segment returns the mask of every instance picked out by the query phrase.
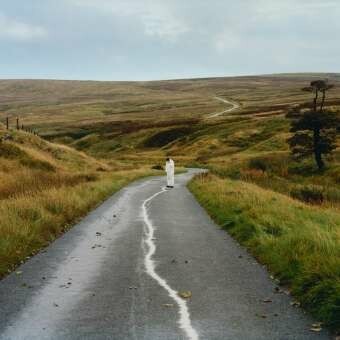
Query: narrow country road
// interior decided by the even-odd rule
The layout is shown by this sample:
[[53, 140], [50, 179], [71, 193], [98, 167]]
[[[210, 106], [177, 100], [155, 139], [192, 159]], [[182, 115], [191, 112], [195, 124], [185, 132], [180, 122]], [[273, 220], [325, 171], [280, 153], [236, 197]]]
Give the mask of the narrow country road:
[[[33, 339], [139, 339], [147, 340], [204, 339], [234, 340], [251, 339], [297, 339], [301, 340], [330, 339], [326, 333], [314, 333], [309, 330], [313, 322], [300, 310], [291, 306], [291, 298], [283, 293], [275, 293], [275, 286], [265, 270], [242, 248], [223, 231], [214, 224], [187, 189], [186, 184], [196, 171], [191, 169], [188, 173], [176, 176], [175, 189], [163, 190], [165, 179], [157, 177], [135, 182], [113, 196], [91, 213], [81, 222], [46, 249], [23, 265], [18, 270], [0, 282], [0, 340]], [[177, 293], [191, 291], [192, 297], [184, 300]]]
[[214, 99], [222, 102], [226, 104], [231, 105], [231, 107], [221, 112], [214, 113], [207, 116], [208, 119], [215, 118], [231, 112], [234, 111], [240, 107], [240, 105], [234, 102], [232, 102], [228, 100], [224, 99], [220, 97], [214, 97]]

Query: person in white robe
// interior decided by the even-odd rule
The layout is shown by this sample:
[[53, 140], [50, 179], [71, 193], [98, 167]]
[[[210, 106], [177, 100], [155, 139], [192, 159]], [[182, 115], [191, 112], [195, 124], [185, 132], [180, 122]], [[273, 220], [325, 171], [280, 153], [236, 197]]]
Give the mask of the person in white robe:
[[173, 188], [174, 186], [174, 182], [175, 166], [174, 162], [171, 158], [167, 158], [166, 162], [165, 171], [166, 169], [167, 179], [167, 187], [169, 188]]

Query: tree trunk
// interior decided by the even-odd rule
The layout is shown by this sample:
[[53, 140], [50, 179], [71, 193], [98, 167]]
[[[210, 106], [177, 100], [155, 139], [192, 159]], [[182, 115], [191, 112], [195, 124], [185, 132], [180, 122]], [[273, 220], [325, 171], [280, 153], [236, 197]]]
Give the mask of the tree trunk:
[[314, 101], [314, 112], [318, 111], [317, 110], [317, 106], [318, 94], [318, 89], [316, 89]]
[[322, 101], [320, 107], [320, 112], [323, 112], [324, 102], [325, 104], [326, 91], [325, 90], [321, 91], [323, 92]]

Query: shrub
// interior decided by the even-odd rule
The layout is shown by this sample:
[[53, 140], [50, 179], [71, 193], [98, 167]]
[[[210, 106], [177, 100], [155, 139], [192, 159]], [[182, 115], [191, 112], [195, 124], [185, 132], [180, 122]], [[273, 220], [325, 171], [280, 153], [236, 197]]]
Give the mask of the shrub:
[[158, 147], [163, 147], [172, 142], [176, 140], [186, 136], [192, 132], [192, 129], [189, 127], [181, 127], [177, 128], [172, 129], [159, 132], [154, 135], [150, 137], [144, 142], [144, 146], [147, 147], [153, 148]]
[[156, 170], [164, 170], [163, 166], [162, 166], [158, 164], [159, 165], [153, 165], [151, 168], [151, 169]]
[[108, 170], [108, 169], [102, 166], [100, 166], [96, 168], [96, 171], [101, 172], [107, 172]]
[[282, 177], [287, 177], [289, 173], [288, 172], [288, 168], [289, 160], [286, 154], [268, 154], [268, 155], [256, 158], [253, 158], [249, 160], [248, 164], [248, 168], [251, 169], [259, 170], [263, 172], [269, 172], [278, 175]]
[[268, 169], [268, 164], [267, 160], [259, 158], [254, 158], [249, 161], [249, 168], [251, 169], [260, 170], [264, 172]]
[[253, 181], [260, 180], [266, 178], [267, 178], [267, 174], [264, 171], [255, 169], [251, 169], [249, 170], [241, 170], [240, 173], [241, 176], [239, 177], [243, 180], [252, 182], [250, 181]]
[[289, 166], [289, 170], [288, 168], [290, 174], [295, 175], [307, 176], [316, 174], [317, 171], [316, 170], [312, 163], [310, 162], [298, 163], [294, 162]]
[[298, 186], [291, 190], [291, 196], [294, 198], [307, 203], [316, 204], [321, 204], [324, 200], [323, 188], [319, 186], [313, 185], [308, 185], [304, 186]]
[[327, 186], [324, 191], [324, 196], [325, 200], [334, 203], [340, 203], [340, 190], [339, 186], [335, 186]]
[[15, 159], [26, 156], [26, 153], [24, 152], [18, 147], [12, 144], [8, 143], [1, 143], [0, 146], [0, 156], [7, 159]]

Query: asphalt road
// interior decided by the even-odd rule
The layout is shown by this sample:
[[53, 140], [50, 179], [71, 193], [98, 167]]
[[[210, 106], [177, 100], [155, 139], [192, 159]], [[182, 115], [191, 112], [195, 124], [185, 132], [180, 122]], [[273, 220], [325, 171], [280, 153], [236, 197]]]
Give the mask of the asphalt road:
[[[0, 339], [143, 339], [147, 340], [208, 339], [330, 339], [325, 332], [314, 333], [309, 330], [313, 322], [298, 308], [291, 306], [291, 298], [283, 293], [275, 293], [275, 285], [264, 268], [223, 231], [213, 223], [185, 186], [194, 171], [176, 176], [176, 188], [166, 191], [162, 188], [165, 184], [165, 178], [154, 178], [135, 182], [112, 197], [91, 213], [71, 230], [38, 255], [31, 259], [12, 274], [0, 282]], [[181, 299], [177, 292], [190, 291], [192, 295], [189, 299]]]

